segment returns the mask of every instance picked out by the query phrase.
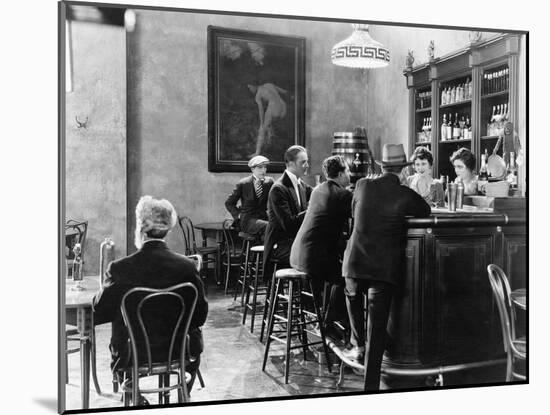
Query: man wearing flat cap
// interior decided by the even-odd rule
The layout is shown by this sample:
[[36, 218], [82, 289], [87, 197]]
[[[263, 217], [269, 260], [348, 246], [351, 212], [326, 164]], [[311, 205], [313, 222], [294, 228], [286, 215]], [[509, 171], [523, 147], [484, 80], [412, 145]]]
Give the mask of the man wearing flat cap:
[[[126, 257], [113, 261], [108, 265], [102, 289], [93, 299], [94, 323], [101, 324], [112, 321], [112, 333], [110, 349], [112, 357], [111, 368], [114, 372], [131, 366], [131, 353], [128, 341], [128, 334], [120, 310], [122, 299], [126, 292], [135, 287], [143, 287], [159, 289], [166, 288], [185, 282], [191, 282], [198, 290], [197, 302], [189, 328], [189, 355], [190, 361], [185, 367], [192, 377], [189, 387], [190, 391], [200, 362], [200, 354], [202, 350], [202, 335], [200, 327], [204, 324], [208, 311], [208, 304], [205, 298], [203, 283], [199, 276], [193, 260], [170, 250], [164, 240], [165, 237], [175, 225], [177, 218], [176, 212], [170, 201], [154, 199], [150, 196], [142, 196], [136, 207], [136, 226], [134, 243], [138, 251]], [[148, 324], [161, 325], [167, 323], [162, 317], [163, 312], [171, 313], [169, 309], [159, 311]], [[163, 343], [158, 343], [159, 350], [164, 350]]]
[[[269, 191], [274, 182], [271, 177], [266, 176], [267, 168], [269, 161], [266, 157], [259, 155], [249, 159], [248, 165], [253, 174], [238, 182], [232, 192], [227, 198], [225, 202], [225, 207], [231, 214], [235, 221], [239, 223], [242, 231], [252, 235], [263, 235], [267, 224], [267, 203]], [[240, 206], [237, 205], [240, 199]]]
[[[387, 144], [383, 146], [382, 161], [375, 161], [382, 167], [383, 175], [379, 178], [372, 180], [364, 178], [357, 182], [352, 201], [353, 230], [344, 254], [343, 269], [345, 284], [346, 303], [350, 320], [352, 349], [344, 351], [344, 355], [350, 359], [359, 360], [364, 356], [365, 372], [365, 390], [379, 390], [381, 364], [386, 342], [386, 330], [392, 298], [395, 290], [404, 284], [405, 266], [405, 251], [407, 240], [406, 216], [427, 217], [431, 212], [430, 207], [418, 193], [400, 183], [402, 168], [408, 165], [402, 144]], [[367, 334], [364, 330], [363, 293], [367, 293], [368, 309]], [[369, 342], [365, 349], [365, 338]]]

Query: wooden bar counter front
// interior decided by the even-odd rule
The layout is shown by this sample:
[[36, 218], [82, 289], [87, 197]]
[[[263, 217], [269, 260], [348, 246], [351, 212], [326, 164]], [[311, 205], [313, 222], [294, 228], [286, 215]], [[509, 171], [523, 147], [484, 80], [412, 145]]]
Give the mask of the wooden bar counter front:
[[384, 359], [383, 370], [387, 375], [437, 374], [469, 367], [481, 366], [504, 357], [500, 321], [487, 273], [487, 265], [493, 263], [499, 265], [506, 273], [510, 281], [512, 290], [526, 287], [526, 222], [524, 216], [499, 213], [478, 213], [474, 211], [465, 213], [434, 213], [427, 219], [408, 219], [408, 233], [406, 282], [403, 289], [395, 298], [388, 328], [390, 339]]

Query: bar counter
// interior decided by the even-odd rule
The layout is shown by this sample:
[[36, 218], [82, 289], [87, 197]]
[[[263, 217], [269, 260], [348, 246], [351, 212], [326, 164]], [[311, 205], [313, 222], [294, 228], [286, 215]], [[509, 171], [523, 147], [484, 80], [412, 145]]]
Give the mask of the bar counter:
[[494, 263], [500, 266], [509, 278], [512, 290], [526, 287], [527, 270], [526, 220], [524, 211], [502, 212], [491, 213], [486, 209], [465, 206], [462, 212], [449, 212], [442, 209], [434, 209], [430, 217], [421, 219], [411, 218], [407, 220], [408, 232], [408, 242], [406, 250], [406, 271], [404, 287], [397, 295], [393, 303], [388, 330], [390, 340], [384, 358], [383, 371], [387, 374], [420, 374], [435, 368], [443, 372], [448, 368], [472, 367], [504, 357], [500, 321], [487, 273], [487, 265]]

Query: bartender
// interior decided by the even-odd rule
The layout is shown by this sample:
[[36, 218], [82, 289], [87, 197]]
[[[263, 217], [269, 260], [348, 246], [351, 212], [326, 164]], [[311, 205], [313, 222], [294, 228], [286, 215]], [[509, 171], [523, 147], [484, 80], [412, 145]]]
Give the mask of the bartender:
[[462, 181], [464, 185], [464, 195], [473, 195], [477, 194], [477, 187], [478, 177], [474, 172], [476, 161], [475, 157], [471, 151], [463, 147], [456, 151], [451, 155], [450, 160], [454, 167], [457, 177], [454, 182]]

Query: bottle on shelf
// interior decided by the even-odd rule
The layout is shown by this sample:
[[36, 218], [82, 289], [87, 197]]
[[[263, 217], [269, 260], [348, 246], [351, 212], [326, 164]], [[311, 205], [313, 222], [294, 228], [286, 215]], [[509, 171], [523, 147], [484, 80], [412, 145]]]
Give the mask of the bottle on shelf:
[[441, 92], [441, 104], [439, 105], [446, 105], [447, 102], [446, 101], [447, 94], [446, 93], [446, 89], [442, 89]]
[[456, 89], [454, 85], [451, 89], [450, 94], [450, 104], [454, 103], [456, 100]]
[[510, 188], [515, 189], [517, 188], [518, 183], [517, 170], [517, 166], [515, 160], [515, 154], [514, 152], [510, 152], [510, 157], [508, 165], [507, 174], [507, 180], [510, 184]]
[[478, 192], [481, 193], [483, 192], [483, 188], [488, 182], [488, 177], [487, 164], [488, 152], [486, 147], [485, 152], [485, 153], [481, 155], [481, 164], [478, 179]]
[[449, 113], [448, 118], [447, 130], [446, 137], [447, 140], [451, 140], [452, 138], [452, 128], [451, 113]]
[[459, 137], [460, 139], [464, 139], [465, 137], [465, 127], [466, 123], [464, 115], [462, 115], [460, 120], [459, 123]]
[[449, 85], [446, 89], [446, 104], [450, 104], [451, 102], [451, 89]]
[[453, 126], [452, 134], [452, 138], [455, 139], [455, 140], [460, 138], [460, 128], [458, 120], [458, 113], [455, 113], [455, 120]]
[[443, 119], [441, 127], [441, 141], [446, 141], [447, 139], [447, 123], [446, 116], [447, 115], [443, 114]]
[[467, 81], [468, 86], [467, 91], [467, 99], [471, 99], [472, 97], [472, 82], [468, 77], [468, 83]]
[[467, 117], [466, 120], [466, 139], [472, 140], [472, 129], [469, 117]]

